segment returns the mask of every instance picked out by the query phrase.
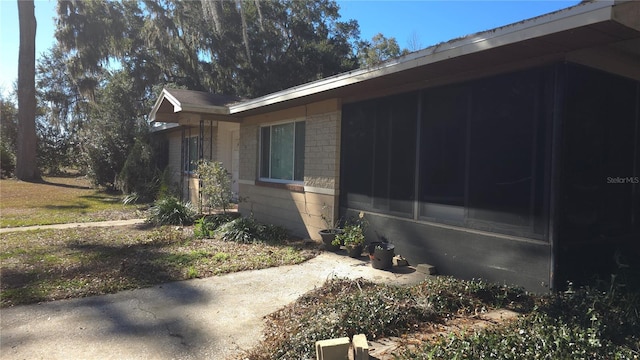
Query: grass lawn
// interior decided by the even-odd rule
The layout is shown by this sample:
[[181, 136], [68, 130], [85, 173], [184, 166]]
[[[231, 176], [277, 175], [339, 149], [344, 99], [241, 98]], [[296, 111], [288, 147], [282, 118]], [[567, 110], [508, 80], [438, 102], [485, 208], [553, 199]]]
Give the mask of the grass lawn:
[[84, 222], [127, 219], [145, 217], [138, 206], [131, 205], [126, 206], [121, 203], [122, 195], [109, 193], [91, 187], [90, 181], [84, 177], [71, 177], [45, 177], [43, 182], [33, 183], [7, 179], [0, 180], [0, 227], [12, 227], [66, 223], [71, 222]]
[[41, 230], [0, 234], [0, 307], [109, 293], [167, 282], [261, 268], [300, 263], [316, 255], [316, 249], [304, 247], [302, 243], [267, 244], [263, 243], [244, 244], [211, 239], [198, 239], [194, 237], [190, 228], [134, 226], [107, 228], [78, 228], [59, 230]]

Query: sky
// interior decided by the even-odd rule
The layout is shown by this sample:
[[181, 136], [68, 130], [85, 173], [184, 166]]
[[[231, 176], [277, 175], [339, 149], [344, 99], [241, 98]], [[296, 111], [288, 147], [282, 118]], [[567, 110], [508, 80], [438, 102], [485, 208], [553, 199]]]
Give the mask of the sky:
[[[346, 0], [338, 2], [343, 20], [356, 19], [360, 26], [361, 38], [370, 40], [378, 32], [389, 38], [394, 36], [401, 48], [413, 49], [413, 43], [423, 48], [466, 35], [506, 25], [575, 5], [580, 0], [495, 0], [491, 1], [475, 0], [414, 0], [410, 1], [396, 0]], [[19, 30], [17, 0], [0, 0], [0, 93], [6, 96], [11, 92], [17, 79], [19, 40]], [[37, 23], [36, 42], [36, 53], [38, 57], [54, 45], [55, 19], [56, 0], [35, 0], [35, 14]]]

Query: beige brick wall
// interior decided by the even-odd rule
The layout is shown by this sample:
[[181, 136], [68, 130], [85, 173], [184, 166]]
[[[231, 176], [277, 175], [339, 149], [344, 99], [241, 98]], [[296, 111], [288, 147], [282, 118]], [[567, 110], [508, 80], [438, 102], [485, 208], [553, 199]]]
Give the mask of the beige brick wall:
[[[327, 228], [323, 216], [331, 222], [337, 215], [339, 187], [339, 161], [341, 106], [338, 100], [329, 100], [263, 115], [245, 118], [240, 127], [240, 195], [243, 200], [240, 205], [240, 211], [246, 215], [252, 213], [260, 221], [285, 226], [297, 235], [319, 240], [318, 230]], [[305, 157], [304, 192], [264, 186], [254, 183], [258, 181], [259, 129], [262, 125], [301, 120], [306, 121], [305, 136]]]
[[339, 185], [339, 167], [340, 121], [341, 115], [339, 111], [335, 111], [328, 113], [315, 115], [307, 117], [306, 125], [305, 148], [305, 173], [304, 180], [305, 186], [319, 187], [320, 188], [337, 190]]
[[292, 234], [305, 238], [320, 240], [318, 233], [319, 230], [327, 227], [322, 218], [323, 212], [332, 217], [334, 196], [307, 192], [298, 192], [261, 186], [250, 185], [240, 183], [240, 193], [244, 200], [240, 205], [240, 212], [246, 216], [252, 213], [257, 220], [264, 223], [275, 224], [286, 227]]

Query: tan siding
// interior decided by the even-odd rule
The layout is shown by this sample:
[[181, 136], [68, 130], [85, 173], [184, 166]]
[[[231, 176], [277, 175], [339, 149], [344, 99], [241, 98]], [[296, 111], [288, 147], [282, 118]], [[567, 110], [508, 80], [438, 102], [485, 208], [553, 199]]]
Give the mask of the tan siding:
[[180, 185], [181, 167], [181, 131], [175, 131], [168, 134], [169, 148], [169, 153], [168, 164], [169, 170], [171, 174], [171, 180], [174, 185]]

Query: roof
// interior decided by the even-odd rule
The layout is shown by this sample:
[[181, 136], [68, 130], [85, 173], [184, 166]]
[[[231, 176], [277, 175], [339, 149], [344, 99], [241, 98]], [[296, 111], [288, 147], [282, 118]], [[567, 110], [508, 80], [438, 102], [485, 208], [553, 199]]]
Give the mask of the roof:
[[640, 62], [640, 1], [626, 0], [605, 0], [584, 3], [562, 10], [498, 28], [455, 39], [388, 61], [376, 66], [356, 70], [311, 82], [253, 99], [230, 103], [227, 108], [226, 116], [231, 119], [264, 113], [317, 101], [334, 98], [345, 99], [355, 94], [370, 93], [379, 89], [410, 89], [423, 88], [435, 84], [444, 77], [458, 76], [462, 78], [479, 69], [504, 68], [510, 64], [526, 62], [532, 59], [556, 60], [566, 60], [566, 54], [579, 50], [618, 43], [617, 51], [621, 51], [635, 64]]
[[229, 115], [229, 106], [243, 99], [233, 96], [214, 94], [208, 92], [179, 89], [164, 88], [153, 107], [150, 116], [150, 121], [155, 122], [157, 114], [167, 113], [190, 112]]

